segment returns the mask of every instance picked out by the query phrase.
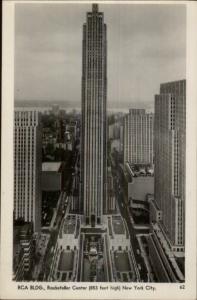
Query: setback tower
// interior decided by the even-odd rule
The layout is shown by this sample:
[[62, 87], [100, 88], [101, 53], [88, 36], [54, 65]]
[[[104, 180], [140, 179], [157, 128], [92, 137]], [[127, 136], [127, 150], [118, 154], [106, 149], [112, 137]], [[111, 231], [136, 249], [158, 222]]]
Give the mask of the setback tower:
[[98, 4], [92, 4], [92, 12], [87, 12], [86, 18], [86, 22], [83, 26], [83, 43], [82, 66], [82, 121], [81, 144], [81, 195], [83, 206], [83, 212], [86, 225], [91, 225], [92, 228], [102, 223], [102, 217], [103, 213], [107, 212], [106, 193], [107, 188], [106, 184], [107, 174], [107, 146], [106, 127], [107, 129], [106, 108], [107, 80], [107, 49], [106, 28], [106, 24], [104, 24], [104, 17], [103, 13], [98, 11]]

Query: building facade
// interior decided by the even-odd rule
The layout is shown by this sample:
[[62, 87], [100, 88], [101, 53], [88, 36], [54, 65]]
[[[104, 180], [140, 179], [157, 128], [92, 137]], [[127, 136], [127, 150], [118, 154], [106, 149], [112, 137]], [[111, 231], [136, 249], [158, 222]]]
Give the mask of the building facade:
[[102, 223], [102, 216], [107, 208], [106, 198], [107, 188], [107, 130], [106, 105], [107, 85], [107, 49], [106, 28], [106, 24], [104, 24], [104, 18], [103, 13], [98, 11], [98, 5], [93, 3], [92, 12], [87, 13], [86, 23], [83, 26], [83, 41], [82, 74], [82, 123], [81, 156], [81, 196], [83, 204], [83, 210], [86, 224], [94, 227], [96, 225]]
[[14, 143], [14, 220], [22, 219], [26, 222], [33, 222], [34, 229], [37, 233], [40, 229], [41, 221], [41, 171], [42, 139], [40, 121], [40, 116], [38, 112], [24, 109], [16, 109], [15, 112]]
[[124, 158], [124, 165], [128, 162], [132, 164], [153, 164], [153, 133], [154, 115], [151, 113], [146, 113], [144, 109], [130, 109], [128, 114], [124, 117], [124, 140], [123, 144]]
[[159, 208], [162, 212], [162, 225], [171, 245], [172, 250], [179, 255], [184, 254], [185, 232], [184, 234], [185, 220], [185, 162], [186, 140], [186, 81], [184, 80], [162, 84], [160, 85], [160, 94], [155, 96], [155, 141], [154, 145], [155, 159], [155, 200]]
[[154, 274], [158, 282], [184, 282], [185, 278], [184, 277], [184, 268], [181, 267], [180, 261], [177, 261], [176, 257], [175, 257], [170, 248], [168, 243], [167, 243], [164, 235], [158, 223], [156, 223], [151, 225], [151, 233], [148, 237], [149, 257], [152, 266], [154, 271]]
[[13, 262], [13, 279], [17, 281], [22, 281], [26, 279], [31, 276], [33, 262], [33, 258], [35, 253], [35, 246], [33, 234], [33, 228], [32, 223], [21, 223], [21, 225], [19, 221], [19, 224], [15, 224], [13, 234], [13, 253], [14, 257]]

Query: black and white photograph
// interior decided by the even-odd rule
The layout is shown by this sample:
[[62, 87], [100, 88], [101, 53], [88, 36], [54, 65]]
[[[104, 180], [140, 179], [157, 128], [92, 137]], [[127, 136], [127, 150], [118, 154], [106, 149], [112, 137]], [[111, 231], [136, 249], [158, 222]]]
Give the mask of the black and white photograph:
[[188, 92], [187, 54], [187, 2], [155, 2], [65, 1], [13, 1], [14, 30], [13, 43], [13, 78], [12, 121], [10, 125], [12, 133], [12, 177], [9, 181], [11, 192], [9, 215], [12, 233], [10, 242], [9, 277], [20, 292], [28, 293], [37, 290], [50, 297], [59, 294], [56, 299], [70, 299], [65, 292], [76, 293], [82, 297], [110, 297], [133, 299], [132, 292], [154, 293], [157, 284], [174, 284], [179, 292], [185, 292], [188, 275], [186, 262], [194, 267], [192, 272], [195, 277], [195, 258], [188, 254], [186, 245], [188, 228], [195, 224], [194, 217], [186, 215], [186, 208], [194, 203], [192, 194], [187, 193], [188, 155], [188, 107], [192, 101]]

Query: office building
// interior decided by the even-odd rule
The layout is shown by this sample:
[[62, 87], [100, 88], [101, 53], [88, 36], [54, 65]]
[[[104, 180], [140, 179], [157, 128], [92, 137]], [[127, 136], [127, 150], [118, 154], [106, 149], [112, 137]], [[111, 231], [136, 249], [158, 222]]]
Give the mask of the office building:
[[41, 165], [42, 167], [41, 158], [42, 153], [41, 148], [41, 139], [42, 139], [40, 123], [40, 116], [38, 112], [24, 109], [16, 109], [15, 112], [14, 143], [14, 220], [22, 219], [26, 222], [33, 222], [34, 229], [37, 233], [40, 229], [41, 217]]
[[107, 135], [106, 101], [107, 91], [107, 68], [106, 70], [107, 50], [106, 25], [104, 22], [104, 17], [103, 13], [98, 11], [98, 4], [92, 4], [92, 12], [87, 12], [86, 22], [83, 26], [83, 42], [82, 73], [82, 114], [81, 165], [81, 193], [83, 205], [83, 210], [86, 224], [93, 227], [98, 224], [102, 224], [102, 216], [106, 209], [107, 177], [107, 145], [106, 147]]
[[123, 143], [124, 159], [124, 165], [128, 162], [132, 164], [153, 164], [153, 131], [154, 117], [152, 113], [146, 113], [144, 109], [130, 109], [128, 114], [124, 117], [124, 139]]
[[160, 89], [160, 94], [155, 96], [155, 141], [154, 145], [155, 159], [155, 200], [159, 208], [162, 212], [162, 227], [171, 246], [171, 250], [178, 256], [184, 255], [185, 234], [184, 226], [185, 228], [185, 162], [186, 140], [186, 80], [177, 81], [161, 84]]
[[82, 116], [81, 149], [81, 201], [79, 201], [78, 194], [79, 176], [78, 161], [75, 166], [75, 173], [73, 173], [72, 190], [72, 195], [68, 199], [70, 211], [67, 210], [59, 231], [50, 270], [46, 277], [50, 281], [106, 282], [113, 282], [117, 281], [121, 282], [136, 281], [140, 279], [138, 267], [134, 257], [128, 228], [125, 219], [120, 216], [118, 212], [118, 208], [115, 201], [114, 185], [117, 183], [113, 179], [111, 167], [107, 169], [106, 146], [106, 75], [106, 25], [104, 24], [103, 13], [98, 11], [98, 5], [93, 4], [92, 11], [87, 13], [86, 23], [83, 28], [83, 65], [82, 88]]
[[[158, 223], [153, 223], [151, 227], [151, 233], [148, 237], [149, 257], [152, 266], [154, 271], [154, 274], [158, 282], [184, 282], [185, 278], [184, 277], [184, 264], [182, 258], [177, 259], [175, 255], [172, 252], [168, 243], [165, 238], [165, 237]], [[160, 217], [157, 213], [157, 217], [160, 218]]]
[[18, 224], [15, 224], [13, 234], [13, 257], [14, 255], [13, 264], [13, 279], [17, 281], [21, 281], [26, 279], [31, 276], [33, 260], [33, 257], [35, 253], [35, 245], [33, 236], [33, 232], [32, 223], [28, 223], [22, 222], [19, 221]]

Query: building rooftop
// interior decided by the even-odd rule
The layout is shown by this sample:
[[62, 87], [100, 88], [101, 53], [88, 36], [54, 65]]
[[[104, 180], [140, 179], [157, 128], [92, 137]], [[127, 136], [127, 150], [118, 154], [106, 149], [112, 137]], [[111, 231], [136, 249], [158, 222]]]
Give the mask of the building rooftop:
[[62, 251], [60, 255], [59, 263], [58, 266], [58, 270], [61, 271], [72, 271], [73, 269], [74, 256], [74, 252], [72, 251]]
[[149, 194], [153, 194], [154, 192], [154, 177], [148, 176], [144, 177], [137, 177], [133, 178], [133, 182], [131, 183], [129, 183], [128, 190], [129, 197], [130, 197], [134, 200], [146, 200], [146, 195]]
[[85, 228], [86, 227], [81, 227], [81, 233], [85, 233], [90, 234], [90, 233], [95, 234], [101, 234], [106, 232], [106, 228], [102, 229], [104, 228], [89, 227]]
[[167, 255], [168, 256], [168, 260], [169, 262], [176, 272], [177, 276], [182, 280], [184, 280], [184, 276], [182, 273], [181, 269], [180, 269], [176, 259], [173, 253], [170, 248], [169, 243], [164, 235], [164, 233], [163, 228], [157, 223], [153, 223], [155, 224], [152, 224], [153, 229], [157, 238], [159, 238], [161, 245], [161, 246], [164, 250], [166, 256]]
[[114, 258], [116, 270], [119, 272], [127, 272], [131, 271], [131, 267], [129, 259], [128, 254], [127, 252], [121, 252], [115, 251], [114, 254]]
[[125, 232], [125, 230], [123, 222], [121, 217], [119, 216], [114, 216], [112, 217], [112, 221], [113, 229], [115, 234], [124, 234]]
[[59, 172], [60, 167], [62, 163], [60, 162], [46, 162], [42, 163], [42, 171], [45, 172]]

